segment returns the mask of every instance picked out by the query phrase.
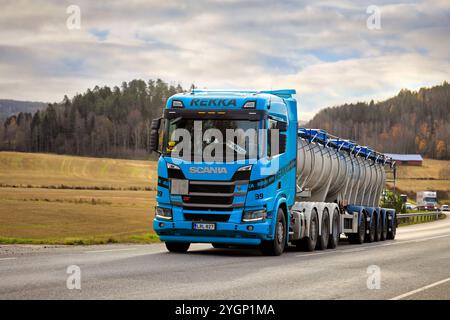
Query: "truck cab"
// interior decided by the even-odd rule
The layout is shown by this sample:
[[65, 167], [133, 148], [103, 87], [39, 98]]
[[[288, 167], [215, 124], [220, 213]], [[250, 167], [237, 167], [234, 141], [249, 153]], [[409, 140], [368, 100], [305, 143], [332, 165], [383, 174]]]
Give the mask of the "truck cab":
[[249, 245], [260, 246], [265, 253], [279, 256], [288, 240], [289, 212], [295, 201], [297, 118], [297, 106], [294, 98], [295, 90], [255, 91], [216, 91], [195, 90], [191, 92], [176, 94], [168, 99], [161, 118], [153, 121], [151, 138], [152, 149], [160, 153], [158, 162], [157, 204], [152, 227], [170, 251], [181, 252], [188, 250], [190, 243], [212, 243], [216, 248], [231, 245]]
[[438, 208], [437, 193], [434, 191], [418, 191], [417, 194], [416, 202], [419, 209], [426, 210], [431, 210], [429, 211], [437, 210]]

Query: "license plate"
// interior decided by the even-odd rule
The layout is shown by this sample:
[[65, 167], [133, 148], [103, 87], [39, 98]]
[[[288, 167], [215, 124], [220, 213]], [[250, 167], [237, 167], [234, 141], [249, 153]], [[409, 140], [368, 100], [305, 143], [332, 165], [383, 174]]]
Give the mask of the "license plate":
[[213, 223], [193, 223], [193, 229], [196, 230], [215, 230], [216, 225]]

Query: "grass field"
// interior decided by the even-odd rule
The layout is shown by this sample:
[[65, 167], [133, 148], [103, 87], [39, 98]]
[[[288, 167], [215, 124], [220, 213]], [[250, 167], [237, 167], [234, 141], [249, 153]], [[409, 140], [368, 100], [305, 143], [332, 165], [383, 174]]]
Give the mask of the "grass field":
[[[115, 242], [134, 242], [145, 243], [158, 241], [151, 228], [151, 224], [155, 203], [155, 186], [157, 178], [156, 162], [81, 157], [41, 154], [5, 152], [0, 152], [0, 243], [88, 244]], [[435, 190], [442, 194], [450, 194], [450, 181], [448, 175], [450, 168], [450, 161], [426, 160], [422, 167], [399, 167], [397, 187], [410, 195], [419, 190]]]
[[450, 196], [450, 161], [440, 160], [424, 159], [422, 166], [398, 166], [396, 186], [399, 190], [407, 194], [413, 200], [415, 200], [415, 195], [417, 191], [424, 191], [429, 190], [438, 192], [438, 198], [441, 203], [448, 203]]
[[157, 240], [151, 229], [151, 224], [155, 201], [156, 163], [152, 161], [136, 161], [24, 153], [0, 152], [0, 243], [41, 243], [64, 244], [88, 244], [114, 242], [152, 242]]

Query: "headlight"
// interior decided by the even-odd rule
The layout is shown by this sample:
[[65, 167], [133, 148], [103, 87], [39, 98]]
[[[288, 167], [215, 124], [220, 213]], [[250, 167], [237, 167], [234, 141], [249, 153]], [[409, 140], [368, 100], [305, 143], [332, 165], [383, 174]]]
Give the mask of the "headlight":
[[181, 168], [176, 165], [169, 163], [167, 163], [167, 168], [170, 169], [181, 170], [179, 169]]
[[242, 221], [245, 222], [252, 222], [261, 221], [265, 219], [266, 217], [266, 211], [265, 209], [261, 209], [259, 210], [249, 211], [245, 211], [243, 215]]
[[168, 208], [158, 207], [157, 206], [155, 210], [155, 214], [156, 218], [158, 218], [166, 220], [171, 220], [172, 218], [172, 210]]
[[236, 171], [251, 171], [252, 167], [252, 165], [247, 165], [245, 166], [241, 167]]

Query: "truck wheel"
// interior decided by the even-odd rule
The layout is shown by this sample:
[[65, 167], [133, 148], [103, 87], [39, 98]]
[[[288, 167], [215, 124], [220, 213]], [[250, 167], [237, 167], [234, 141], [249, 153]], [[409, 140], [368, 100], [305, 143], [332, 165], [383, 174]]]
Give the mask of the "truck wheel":
[[377, 214], [376, 217], [377, 217], [376, 221], [375, 236], [375, 241], [381, 241], [382, 225], [381, 218], [379, 214]]
[[183, 253], [187, 252], [190, 246], [190, 243], [186, 242], [165, 242], [166, 247], [169, 252]]
[[229, 248], [229, 245], [225, 244], [217, 243], [212, 243], [212, 245], [214, 248], [221, 249], [225, 249]]
[[328, 247], [329, 248], [333, 249], [337, 247], [339, 240], [340, 236], [339, 229], [339, 215], [336, 209], [333, 214], [332, 221], [332, 228], [329, 240]]
[[318, 217], [316, 209], [313, 209], [311, 213], [310, 222], [309, 235], [306, 237], [302, 239], [295, 242], [297, 249], [308, 251], [314, 251], [315, 248], [317, 243], [319, 230]]
[[329, 214], [327, 209], [326, 208], [323, 212], [322, 216], [321, 229], [321, 234], [318, 238], [317, 244], [316, 246], [318, 250], [324, 250], [327, 248], [329, 239], [330, 232], [329, 221]]
[[375, 238], [375, 236], [376, 222], [374, 218], [375, 218], [374, 214], [372, 214], [372, 216], [370, 220], [368, 228], [369, 232], [370, 233], [366, 233], [365, 241], [369, 243], [374, 242]]
[[390, 240], [394, 240], [396, 235], [396, 228], [395, 213], [392, 218], [393, 220], [388, 220], [388, 224], [391, 221], [391, 225], [389, 227], [388, 225], [387, 239]]
[[365, 214], [362, 214], [362, 216], [359, 220], [358, 229], [357, 233], [355, 233], [349, 234], [349, 242], [352, 244], [362, 244], [364, 241], [365, 236], [366, 228], [365, 229], [366, 221]]
[[277, 217], [277, 221], [275, 227], [275, 235], [274, 240], [266, 241], [261, 242], [261, 250], [264, 255], [277, 256], [281, 255], [284, 251], [286, 240], [286, 222], [283, 210], [279, 207]]
[[381, 221], [380, 221], [382, 225], [381, 240], [383, 241], [387, 239], [387, 235], [388, 229], [387, 225], [386, 218], [381, 217]]

